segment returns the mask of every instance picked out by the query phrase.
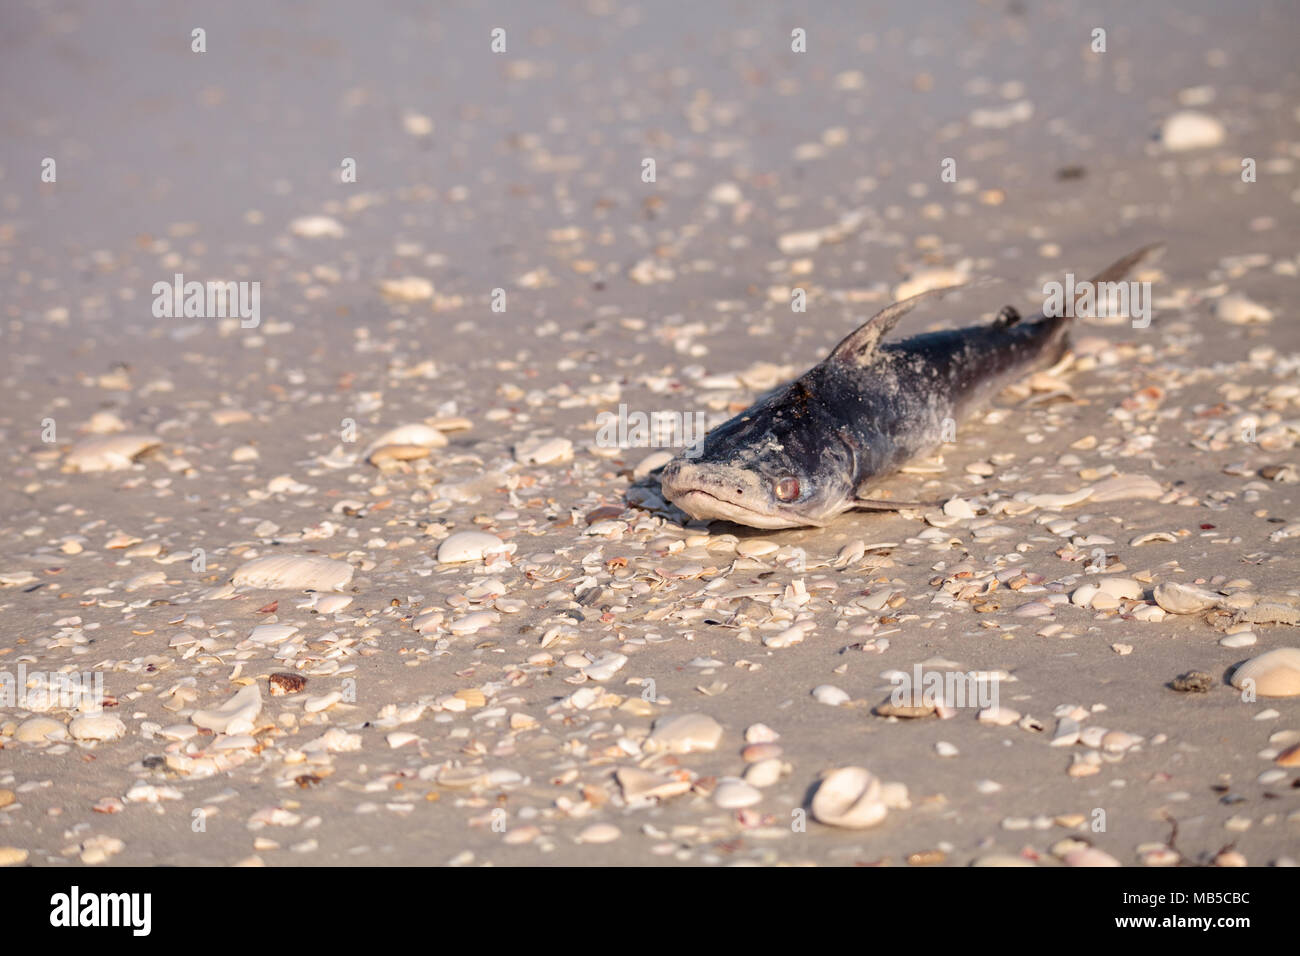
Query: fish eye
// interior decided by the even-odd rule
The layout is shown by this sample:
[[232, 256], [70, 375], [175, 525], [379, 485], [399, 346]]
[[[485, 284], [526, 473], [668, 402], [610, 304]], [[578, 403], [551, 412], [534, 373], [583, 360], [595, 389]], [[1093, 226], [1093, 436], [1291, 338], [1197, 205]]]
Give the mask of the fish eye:
[[788, 502], [797, 499], [800, 495], [800, 482], [796, 477], [787, 475], [776, 479], [773, 485], [773, 492], [779, 500]]

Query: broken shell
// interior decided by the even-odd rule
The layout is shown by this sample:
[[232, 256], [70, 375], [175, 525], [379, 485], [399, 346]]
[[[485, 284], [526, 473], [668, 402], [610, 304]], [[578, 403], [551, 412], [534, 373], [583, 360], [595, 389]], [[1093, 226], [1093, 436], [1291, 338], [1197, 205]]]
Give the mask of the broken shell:
[[269, 555], [251, 560], [240, 567], [231, 578], [231, 583], [236, 586], [270, 589], [333, 591], [341, 590], [350, 583], [355, 570], [349, 563], [317, 555]]
[[846, 828], [867, 828], [880, 823], [889, 811], [881, 798], [881, 783], [873, 774], [864, 768], [851, 766], [832, 770], [824, 776], [811, 802], [811, 810], [814, 818], [823, 823]]
[[85, 439], [73, 445], [65, 461], [64, 469], [79, 472], [94, 472], [129, 469], [137, 457], [162, 444], [161, 440], [152, 436], [135, 434], [117, 434]]
[[253, 730], [255, 721], [262, 708], [261, 694], [257, 684], [248, 684], [243, 687], [228, 701], [216, 709], [196, 711], [191, 717], [191, 722], [201, 728], [232, 735], [249, 733]]
[[643, 744], [646, 752], [665, 751], [678, 754], [715, 750], [722, 736], [723, 728], [716, 720], [704, 714], [686, 714], [661, 718], [655, 722], [652, 732]]
[[296, 694], [304, 690], [307, 683], [307, 678], [296, 674], [284, 672], [278, 672], [270, 674], [268, 678], [269, 691], [272, 696], [282, 696]]
[[1198, 587], [1174, 582], [1168, 582], [1156, 586], [1153, 592], [1154, 599], [1159, 606], [1170, 613], [1181, 614], [1193, 614], [1219, 605], [1223, 600], [1222, 596]]

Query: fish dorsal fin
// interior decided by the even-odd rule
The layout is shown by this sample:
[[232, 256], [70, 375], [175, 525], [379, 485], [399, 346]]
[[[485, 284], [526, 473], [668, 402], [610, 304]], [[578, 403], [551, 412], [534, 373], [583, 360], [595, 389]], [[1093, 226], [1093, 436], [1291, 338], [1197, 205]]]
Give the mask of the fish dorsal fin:
[[839, 343], [828, 356], [828, 360], [851, 364], [862, 364], [868, 361], [877, 348], [881, 339], [908, 313], [923, 302], [940, 297], [961, 286], [954, 285], [930, 290], [891, 304], [880, 311]]

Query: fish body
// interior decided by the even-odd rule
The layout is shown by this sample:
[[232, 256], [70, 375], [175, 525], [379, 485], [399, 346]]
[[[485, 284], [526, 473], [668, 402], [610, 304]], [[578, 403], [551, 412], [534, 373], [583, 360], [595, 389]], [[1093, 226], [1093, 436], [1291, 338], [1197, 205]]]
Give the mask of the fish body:
[[[841, 342], [821, 363], [708, 433], [701, 448], [673, 459], [661, 472], [663, 496], [693, 518], [727, 520], [757, 528], [819, 527], [851, 508], [899, 507], [870, 497], [870, 484], [953, 437], [956, 423], [1009, 384], [1034, 371], [1057, 363], [1067, 350], [1070, 317], [1037, 315], [1024, 321], [1014, 309], [1004, 308], [992, 324], [923, 334], [892, 343], [882, 343], [883, 336], [914, 306], [952, 290], [936, 289], [888, 306]], [[1092, 279], [1093, 283], [1117, 280], [1160, 249], [1152, 245], [1120, 260]]]

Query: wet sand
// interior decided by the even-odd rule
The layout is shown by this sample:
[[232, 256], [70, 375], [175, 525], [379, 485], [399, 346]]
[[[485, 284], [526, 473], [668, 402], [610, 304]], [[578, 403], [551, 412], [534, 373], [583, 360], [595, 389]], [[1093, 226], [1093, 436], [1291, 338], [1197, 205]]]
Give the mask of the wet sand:
[[[1296, 601], [1300, 335], [1291, 306], [1297, 275], [1297, 12], [1286, 4], [983, 4], [951, 12], [749, 10], [746, 4], [521, 4], [504, 12], [396, 3], [363, 19], [346, 4], [235, 5], [216, 11], [176, 4], [9, 6], [0, 19], [0, 288], [4, 289], [0, 421], [0, 672], [99, 671], [120, 740], [20, 742], [20, 728], [36, 716], [71, 723], [73, 709], [0, 705], [0, 847], [11, 862], [62, 864], [669, 864], [1079, 862], [1086, 843], [1124, 865], [1190, 862], [1292, 864], [1300, 853], [1300, 791], [1285, 752], [1300, 740], [1296, 696], [1243, 701], [1230, 669], [1263, 651], [1300, 645], [1294, 623], [1250, 620], [1250, 607]], [[995, 277], [905, 321], [900, 334], [991, 319], [1003, 303], [1040, 309], [1044, 282], [1088, 273], [1157, 239], [1170, 246], [1151, 281], [1153, 321], [1079, 319], [1074, 365], [1002, 397], [991, 413], [963, 424], [941, 461], [884, 482], [898, 498], [967, 502], [973, 514], [848, 514], [826, 530], [760, 532], [637, 507], [632, 471], [653, 449], [596, 445], [601, 412], [704, 412], [714, 424], [813, 363], [911, 277]], [[892, 671], [1000, 673], [999, 704], [1020, 717], [1001, 727], [960, 706], [951, 718], [882, 719]], [[867, 830], [825, 825], [807, 812], [820, 774], [851, 765], [907, 786], [907, 801]], [[345, 609], [320, 614], [302, 589], [229, 588], [240, 565], [266, 554], [323, 554], [352, 566]], [[259, 282], [260, 319], [154, 316], [154, 283]], [[467, 418], [425, 457], [376, 468], [364, 454], [388, 428]], [[69, 471], [75, 444], [118, 427], [159, 443], [123, 470]], [[1067, 493], [1117, 475], [1148, 476], [1158, 496], [1025, 509], [1028, 496]], [[712, 750], [653, 753], [656, 721], [704, 713], [722, 728]], [[736, 785], [759, 723], [775, 730], [779, 775], [752, 804]], [[1228, 609], [1155, 618], [1153, 588], [1174, 581], [1213, 591]], [[1185, 108], [1218, 119], [1222, 142], [1175, 151], [1155, 135]], [[193, 721], [252, 685], [262, 700], [247, 732], [205, 733]], [[467, 563], [438, 563], [439, 543], [465, 529], [494, 533], [509, 550]], [[1105, 577], [1133, 580], [1141, 594], [1106, 607], [1043, 604]], [[1052, 746], [1061, 719], [1138, 737]], [[631, 800], [618, 771], [641, 767], [669, 788], [662, 798]], [[533, 438], [568, 439], [572, 453], [536, 464], [516, 446]], [[1270, 321], [1227, 321], [1230, 294], [1269, 310]], [[269, 674], [306, 675], [302, 694], [271, 696]], [[1209, 691], [1179, 693], [1166, 685], [1193, 670], [1213, 678]], [[255, 626], [298, 627], [279, 644], [249, 640]], [[770, 638], [807, 622], [801, 643], [773, 648]], [[848, 696], [838, 707], [813, 697], [826, 684]], [[807, 290], [807, 312], [791, 312], [791, 289]], [[793, 29], [807, 30], [807, 53], [790, 52]], [[192, 28], [205, 28], [207, 53], [191, 52]], [[492, 28], [506, 29], [506, 52], [490, 51]]]

